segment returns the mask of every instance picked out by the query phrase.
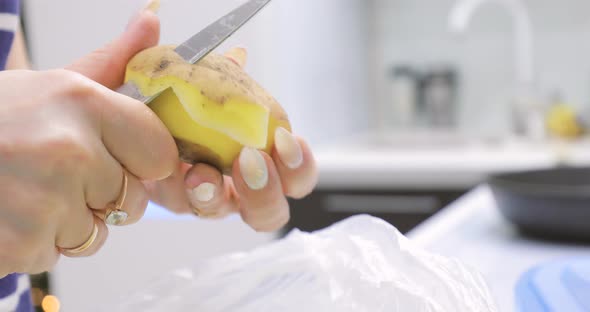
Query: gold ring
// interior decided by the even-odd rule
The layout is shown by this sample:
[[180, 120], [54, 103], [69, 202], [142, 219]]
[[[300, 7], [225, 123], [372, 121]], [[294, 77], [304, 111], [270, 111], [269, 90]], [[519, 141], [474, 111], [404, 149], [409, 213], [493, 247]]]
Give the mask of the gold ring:
[[125, 201], [127, 195], [128, 183], [128, 179], [127, 172], [123, 169], [123, 180], [121, 192], [118, 199], [107, 208], [107, 212], [105, 218], [105, 224], [117, 226], [122, 224], [126, 221], [128, 217], [128, 213], [122, 210], [122, 207]]
[[98, 233], [98, 227], [95, 222], [94, 225], [93, 230], [89, 238], [83, 244], [78, 247], [70, 249], [61, 248], [61, 249], [69, 254], [73, 254], [72, 255], [81, 253], [87, 250], [95, 241], [97, 237]]

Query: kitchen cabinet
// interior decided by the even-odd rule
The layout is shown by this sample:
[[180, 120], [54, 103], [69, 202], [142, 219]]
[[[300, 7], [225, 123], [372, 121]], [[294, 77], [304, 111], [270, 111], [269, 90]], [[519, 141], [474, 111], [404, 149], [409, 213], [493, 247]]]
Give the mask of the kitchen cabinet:
[[367, 214], [380, 218], [392, 224], [403, 233], [405, 233], [433, 215], [465, 193], [467, 189], [452, 189], [442, 190], [438, 189], [426, 190], [396, 189], [384, 190], [360, 190], [352, 188], [337, 188], [333, 189], [319, 189], [305, 199], [290, 201], [291, 209], [291, 219], [285, 231], [296, 228], [306, 231], [318, 230], [354, 215]]

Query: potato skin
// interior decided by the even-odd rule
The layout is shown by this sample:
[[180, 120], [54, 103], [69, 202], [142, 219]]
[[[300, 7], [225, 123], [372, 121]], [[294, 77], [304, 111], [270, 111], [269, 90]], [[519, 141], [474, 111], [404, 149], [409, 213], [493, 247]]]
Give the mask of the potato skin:
[[195, 64], [186, 63], [174, 50], [175, 46], [169, 45], [163, 45], [145, 49], [132, 58], [127, 67], [129, 71], [140, 72], [152, 78], [159, 78], [165, 76], [175, 76], [202, 89], [203, 93], [209, 98], [222, 105], [228, 97], [239, 96], [244, 97], [250, 101], [270, 108], [271, 116], [277, 120], [288, 122], [288, 117], [281, 105], [240, 67], [233, 61], [222, 55], [211, 53]]
[[[174, 77], [198, 88], [203, 96], [222, 106], [231, 98], [241, 98], [248, 102], [257, 104], [268, 108], [269, 117], [266, 146], [263, 150], [270, 154], [274, 145], [274, 133], [277, 127], [282, 127], [291, 132], [291, 126], [287, 114], [274, 97], [267, 93], [260, 85], [244, 72], [242, 68], [234, 61], [222, 55], [211, 53], [196, 64], [186, 63], [174, 50], [175, 46], [167, 45], [150, 48], [139, 53], [128, 63], [126, 81], [130, 77], [137, 77], [137, 73], [151, 81], [155, 79], [166, 77]], [[232, 160], [240, 155], [232, 148], [230, 155], [223, 155], [218, 151], [210, 149], [205, 145], [207, 138], [202, 138], [195, 142], [175, 137], [181, 160], [189, 164], [206, 163], [215, 167], [226, 174], [230, 174]], [[244, 144], [227, 137], [227, 143], [223, 146], [233, 146], [237, 143]], [[162, 105], [161, 97], [152, 102]], [[200, 105], [200, 103], [191, 103], [188, 105]]]

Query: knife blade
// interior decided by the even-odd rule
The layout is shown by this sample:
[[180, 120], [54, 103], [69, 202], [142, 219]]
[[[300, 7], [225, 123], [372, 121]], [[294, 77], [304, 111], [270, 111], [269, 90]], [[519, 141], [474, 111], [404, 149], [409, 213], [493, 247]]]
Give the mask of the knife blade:
[[[246, 23], [268, 4], [272, 0], [250, 0], [240, 6], [208, 26], [177, 47], [174, 51], [189, 63], [194, 64], [210, 53]], [[128, 96], [147, 104], [160, 94], [156, 94], [151, 96], [144, 96], [135, 84], [131, 82], [127, 82], [117, 89], [117, 92]]]

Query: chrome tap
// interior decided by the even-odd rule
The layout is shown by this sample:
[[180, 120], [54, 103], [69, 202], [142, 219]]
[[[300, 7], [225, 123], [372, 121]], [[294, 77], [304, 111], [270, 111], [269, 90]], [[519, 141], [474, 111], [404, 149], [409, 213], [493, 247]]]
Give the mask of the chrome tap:
[[525, 4], [520, 0], [458, 0], [451, 10], [448, 21], [448, 25], [449, 29], [452, 33], [461, 34], [465, 32], [476, 11], [486, 4], [497, 4], [501, 6], [509, 12], [514, 22], [514, 40], [516, 76], [517, 84], [515, 98], [516, 105], [515, 110], [515, 127], [517, 132], [523, 132], [530, 137], [542, 137], [544, 133], [542, 117], [536, 98], [533, 44], [533, 34], [531, 18]]

